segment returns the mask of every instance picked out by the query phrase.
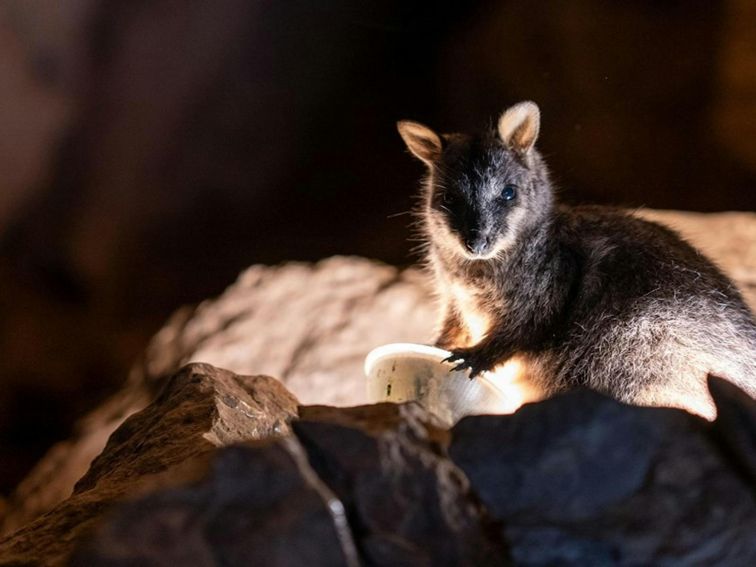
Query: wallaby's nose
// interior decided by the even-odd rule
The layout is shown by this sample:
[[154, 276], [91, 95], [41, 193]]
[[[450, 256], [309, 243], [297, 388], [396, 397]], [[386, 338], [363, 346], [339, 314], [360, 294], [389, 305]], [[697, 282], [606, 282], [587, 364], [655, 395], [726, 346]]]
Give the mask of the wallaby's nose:
[[479, 238], [468, 238], [465, 243], [468, 250], [472, 253], [478, 255], [483, 255], [488, 252], [489, 246], [487, 239], [478, 237]]

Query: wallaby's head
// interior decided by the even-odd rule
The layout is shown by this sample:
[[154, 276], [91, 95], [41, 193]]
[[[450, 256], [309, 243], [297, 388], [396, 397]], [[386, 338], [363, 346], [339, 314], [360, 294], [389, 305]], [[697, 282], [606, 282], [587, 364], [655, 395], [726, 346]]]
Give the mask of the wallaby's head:
[[482, 260], [490, 259], [511, 248], [526, 228], [547, 218], [552, 208], [552, 193], [546, 169], [534, 146], [539, 131], [540, 115], [538, 107], [533, 102], [522, 102], [505, 111], [499, 118], [496, 128], [477, 135], [453, 134], [439, 134], [418, 122], [402, 121], [396, 125], [409, 150], [429, 167], [428, 190], [424, 213], [426, 227], [433, 242], [469, 259]]

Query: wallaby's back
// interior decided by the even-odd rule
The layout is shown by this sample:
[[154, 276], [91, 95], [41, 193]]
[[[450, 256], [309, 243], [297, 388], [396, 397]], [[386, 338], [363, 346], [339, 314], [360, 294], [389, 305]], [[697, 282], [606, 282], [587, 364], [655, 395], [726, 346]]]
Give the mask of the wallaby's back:
[[[559, 210], [558, 237], [564, 246], [575, 254], [580, 282], [570, 307], [563, 344], [554, 358], [557, 381], [583, 383], [603, 391], [611, 391], [621, 399], [645, 403], [664, 404], [675, 398], [708, 400], [705, 384], [706, 373], [712, 373], [727, 378], [756, 397], [756, 322], [735, 285], [704, 256], [669, 229], [602, 206]], [[705, 415], [713, 415], [713, 406], [705, 402], [700, 409]]]

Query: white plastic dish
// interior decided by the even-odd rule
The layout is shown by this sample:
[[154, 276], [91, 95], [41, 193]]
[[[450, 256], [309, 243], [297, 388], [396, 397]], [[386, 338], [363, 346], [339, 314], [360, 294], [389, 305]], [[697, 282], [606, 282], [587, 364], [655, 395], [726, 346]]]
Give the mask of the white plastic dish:
[[417, 401], [450, 426], [466, 415], [510, 413], [510, 404], [503, 391], [484, 375], [469, 379], [469, 370], [453, 371], [454, 364], [442, 362], [451, 354], [447, 351], [431, 346], [407, 343], [395, 343], [377, 347], [368, 354], [365, 361], [368, 399], [372, 403]]

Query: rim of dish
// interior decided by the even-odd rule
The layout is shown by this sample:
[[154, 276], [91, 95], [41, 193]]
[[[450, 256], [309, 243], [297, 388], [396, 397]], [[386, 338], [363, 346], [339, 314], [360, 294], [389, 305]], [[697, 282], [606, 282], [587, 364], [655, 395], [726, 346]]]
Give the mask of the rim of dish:
[[364, 368], [365, 375], [369, 376], [371, 370], [379, 361], [390, 357], [395, 358], [405, 355], [405, 357], [422, 358], [440, 363], [452, 353], [440, 348], [428, 345], [409, 343], [389, 343], [375, 348], [369, 352], [365, 359]]
[[[372, 369], [379, 361], [392, 356], [403, 355], [414, 355], [414, 357], [429, 360], [436, 362], [441, 362], [451, 354], [450, 352], [434, 346], [412, 343], [389, 343], [375, 348], [369, 352], [365, 359], [364, 368], [365, 377], [369, 377]], [[492, 388], [498, 393], [503, 396], [504, 392], [494, 381], [490, 380], [486, 371], [474, 379], [485, 387]]]

